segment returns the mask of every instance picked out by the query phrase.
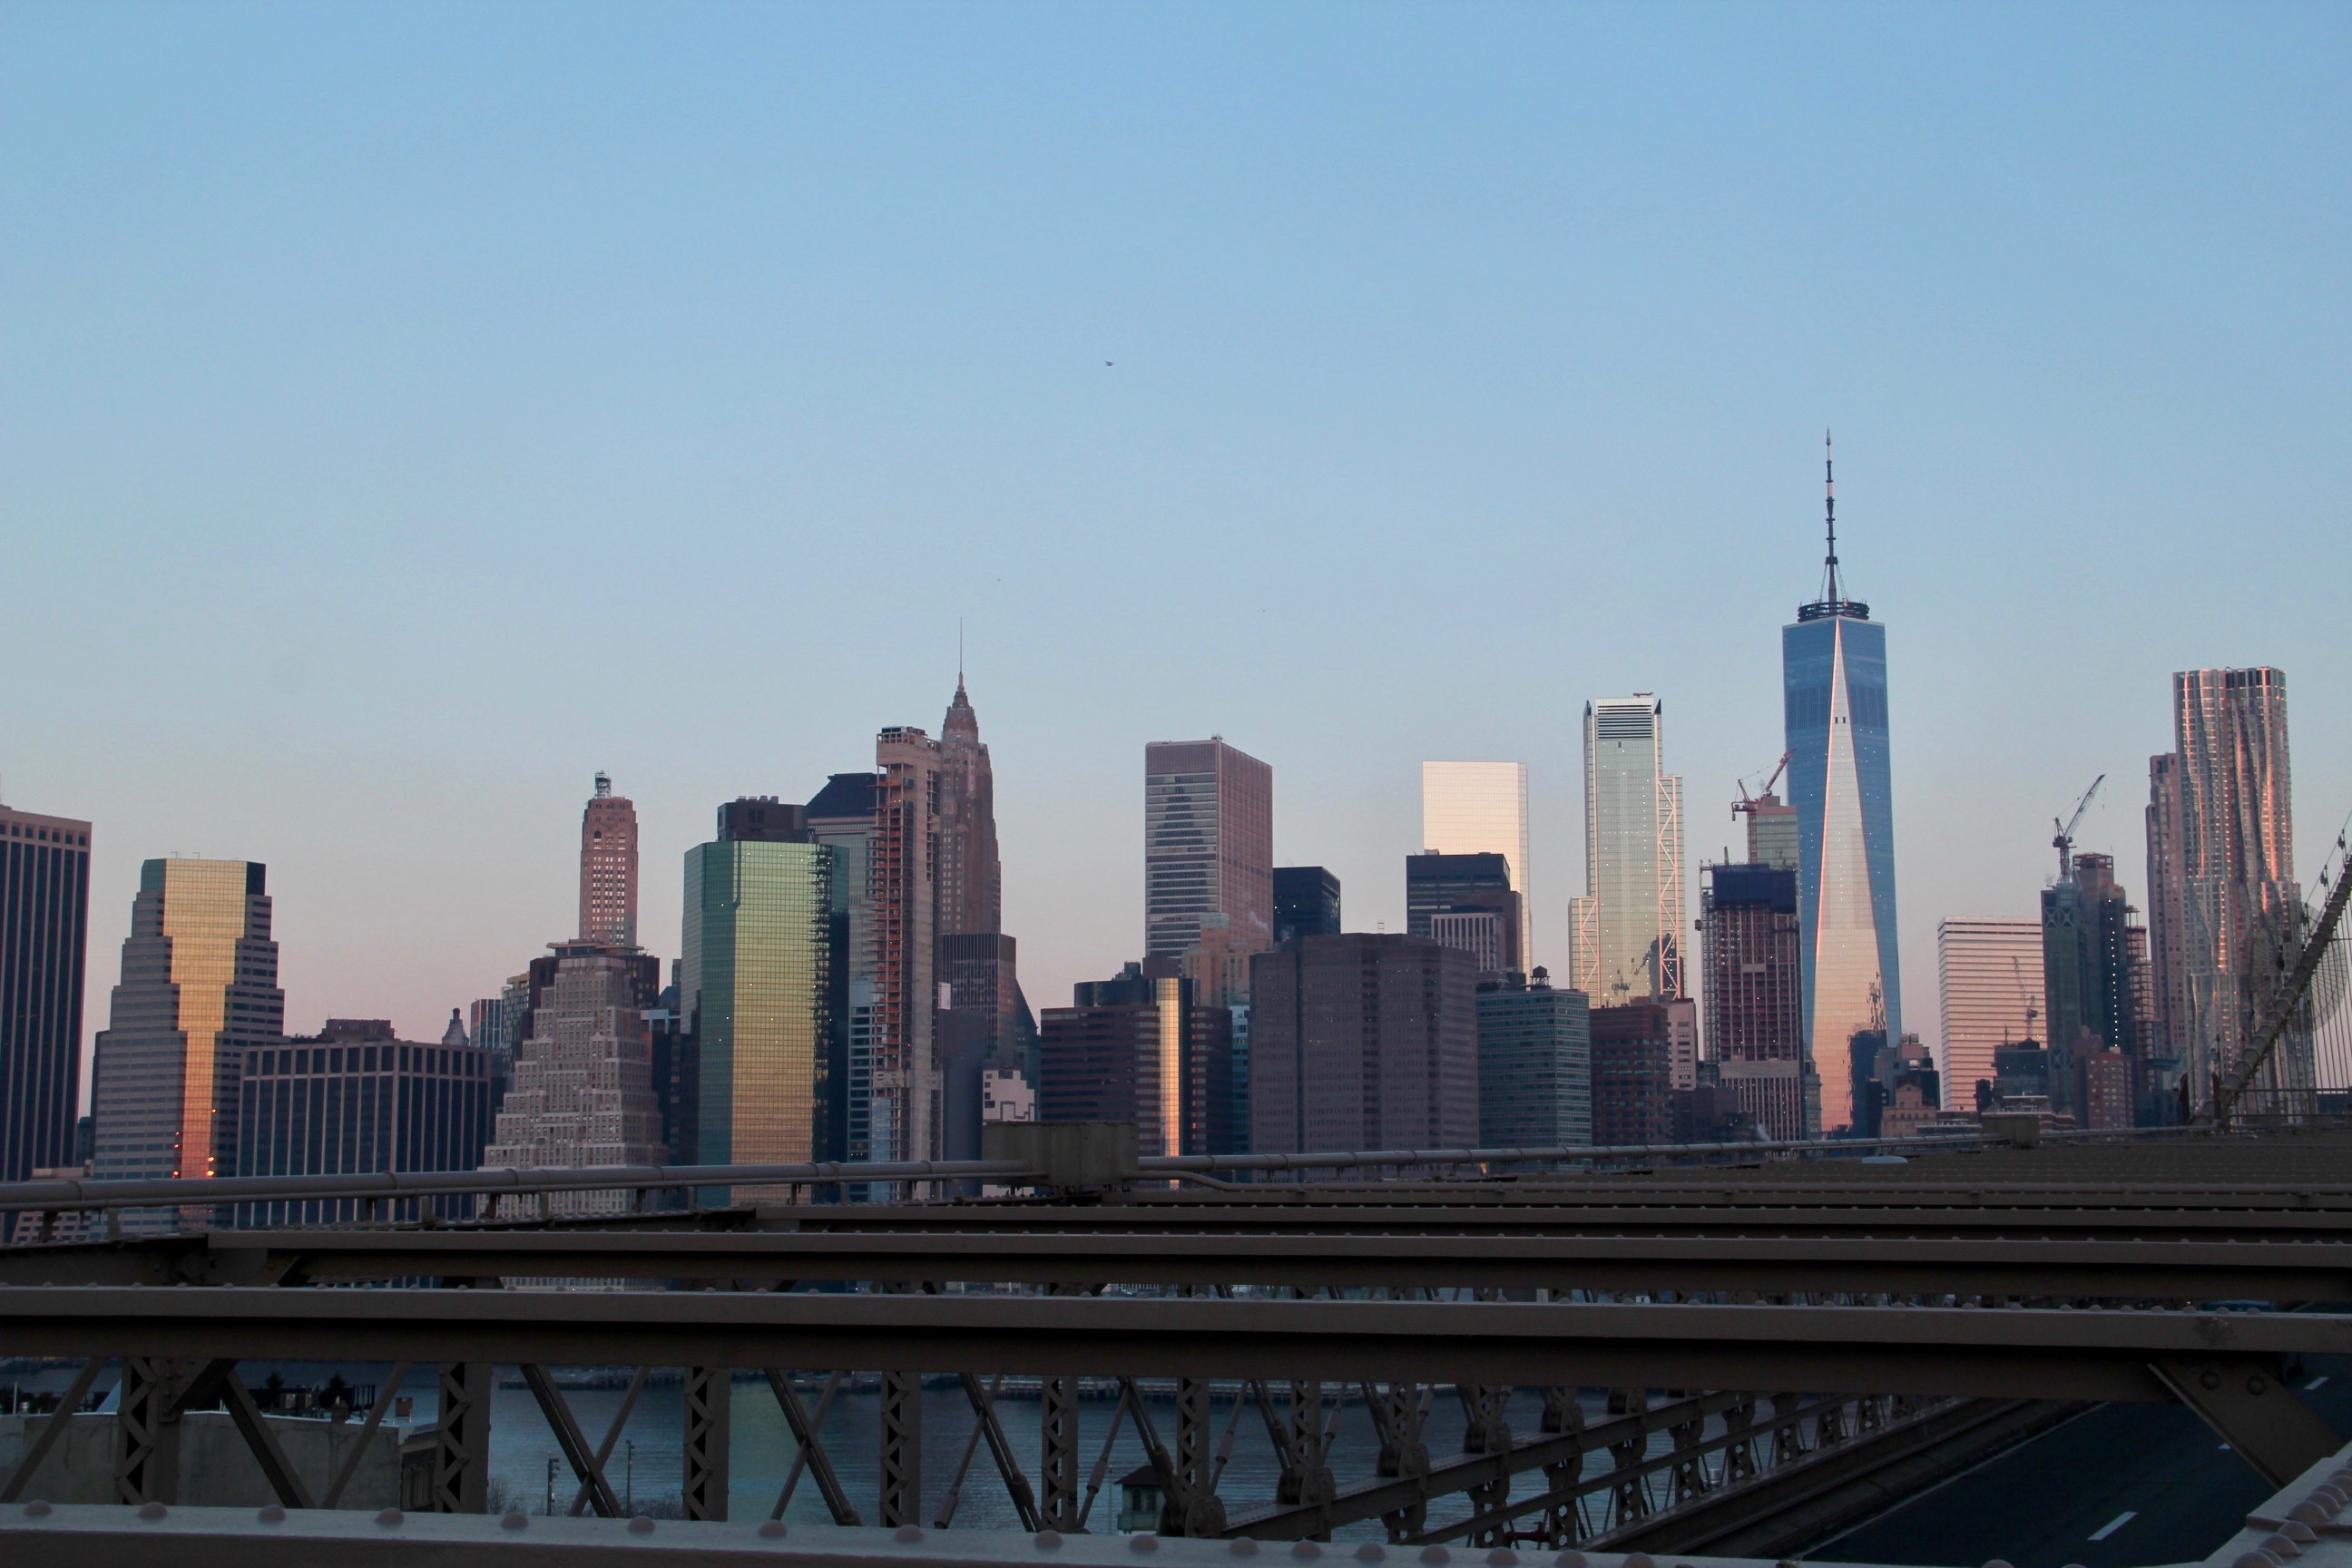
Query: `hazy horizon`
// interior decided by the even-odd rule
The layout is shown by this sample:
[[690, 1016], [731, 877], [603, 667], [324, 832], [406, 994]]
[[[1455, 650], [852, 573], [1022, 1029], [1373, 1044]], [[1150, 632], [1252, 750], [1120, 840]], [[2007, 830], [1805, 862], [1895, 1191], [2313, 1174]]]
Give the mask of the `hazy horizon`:
[[1781, 754], [1779, 629], [1820, 583], [1822, 431], [1836, 430], [1843, 580], [1887, 628], [1906, 1025], [1933, 1040], [1937, 921], [2033, 911], [2054, 816], [2106, 773], [2080, 836], [2145, 900], [2140, 814], [2177, 668], [2273, 663], [2287, 672], [2304, 880], [2352, 810], [2351, 640], [2340, 632], [2352, 486], [2347, 80], [2352, 15], [2340, 7], [1159, 7], [163, 9], [92, 4], [0, 12], [0, 800], [95, 823], [86, 1036], [104, 1026], [141, 859], [184, 851], [268, 863], [290, 1029], [374, 1016], [421, 1039], [572, 928], [579, 812], [601, 767], [641, 816], [641, 941], [676, 955], [682, 856], [736, 795], [809, 798], [830, 773], [870, 766], [877, 728], [940, 724], [963, 624], [970, 689], [995, 765], [1007, 925], [1035, 1006], [1141, 952], [1142, 746], [1217, 733], [1274, 767], [1276, 861], [1332, 868], [1353, 929], [1400, 929], [1424, 758], [1528, 763], [1537, 961], [1561, 959], [1566, 900], [1582, 889], [1580, 723], [1586, 700], [1647, 689], [1664, 700], [1667, 765], [1686, 778], [1687, 889], [1739, 832], [1727, 805]]

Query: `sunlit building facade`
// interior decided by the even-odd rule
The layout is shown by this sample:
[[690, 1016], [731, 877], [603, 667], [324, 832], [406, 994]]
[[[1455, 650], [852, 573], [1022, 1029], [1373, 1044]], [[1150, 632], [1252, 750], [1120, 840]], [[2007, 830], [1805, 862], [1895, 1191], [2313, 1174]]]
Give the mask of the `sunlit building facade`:
[[1423, 805], [1422, 849], [1443, 855], [1496, 854], [1505, 857], [1511, 889], [1520, 897], [1517, 937], [1517, 969], [1534, 964], [1531, 933], [1527, 765], [1520, 762], [1426, 760], [1422, 764]]
[[637, 946], [636, 932], [639, 870], [637, 822], [632, 801], [613, 795], [610, 777], [601, 772], [594, 776], [594, 793], [583, 812], [579, 876], [579, 941], [619, 947]]
[[1663, 703], [1643, 693], [1587, 704], [1584, 726], [1587, 895], [1570, 901], [1571, 979], [1596, 1007], [1681, 997], [1685, 987], [1682, 780], [1663, 769]]
[[1825, 1131], [1850, 1124], [1851, 1085], [1834, 1065], [1847, 1062], [1852, 1037], [1859, 1031], [1883, 1030], [1890, 1040], [1902, 1035], [1885, 627], [1868, 618], [1868, 605], [1843, 597], [1835, 550], [1832, 510], [1823, 596], [1800, 607], [1797, 621], [1783, 627], [1784, 712], [1790, 795], [1798, 814], [1800, 906], [1807, 1027], [1812, 1060], [1823, 1065], [1822, 1119]]
[[[2171, 992], [2180, 1011], [2173, 1022], [2195, 1102], [2207, 1102], [2215, 1075], [2229, 1075], [2269, 1014], [2268, 987], [2247, 977], [2275, 973], [2277, 952], [2293, 951], [2302, 939], [2304, 912], [2293, 862], [2293, 823], [2285, 675], [2275, 667], [2193, 669], [2173, 676], [2177, 789], [2162, 845], [2151, 845], [2151, 871], [2171, 884], [2152, 890], [2152, 906], [2178, 924], [2153, 943], [2159, 998]], [[2289, 1031], [2252, 1086], [2259, 1096], [2310, 1089], [2315, 1068], [2309, 1034]]]
[[93, 1074], [93, 1173], [99, 1179], [205, 1178], [226, 1173], [235, 1163], [238, 1072], [245, 1048], [276, 1042], [283, 1034], [284, 1008], [264, 865], [238, 860], [171, 858], [144, 861], [121, 961], [121, 980], [112, 991], [110, 1026], [97, 1036]]
[[696, 1043], [698, 1157], [701, 1163], [790, 1163], [822, 1159], [827, 1150], [835, 887], [838, 851], [813, 840], [800, 805], [722, 817], [719, 839], [691, 847], [686, 857], [678, 1007]]
[[0, 805], [0, 1181], [24, 1181], [36, 1170], [62, 1169], [74, 1163], [75, 1126], [79, 1109], [91, 826], [89, 822], [32, 814]]
[[1964, 1110], [1975, 1108], [1977, 1084], [1998, 1082], [1995, 1055], [2000, 1047], [2042, 1038], [2039, 1018], [2045, 1001], [2044, 938], [2041, 921], [2034, 918], [1947, 919], [1937, 928], [1941, 1032], [1934, 1057], [1946, 1106]]

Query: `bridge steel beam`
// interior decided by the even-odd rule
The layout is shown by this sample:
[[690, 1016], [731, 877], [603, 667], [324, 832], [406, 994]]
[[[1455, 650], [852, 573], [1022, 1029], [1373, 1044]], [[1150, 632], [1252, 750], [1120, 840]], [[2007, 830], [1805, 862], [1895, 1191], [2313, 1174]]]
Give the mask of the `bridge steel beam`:
[[830, 1279], [903, 1284], [940, 1279], [1076, 1286], [1111, 1281], [1192, 1288], [1253, 1283], [1346, 1288], [1642, 1290], [2156, 1300], [2352, 1300], [2352, 1232], [2335, 1239], [2233, 1241], [2182, 1238], [1707, 1236], [1465, 1235], [1030, 1234], [665, 1231], [661, 1232], [278, 1232], [257, 1247], [251, 1232], [215, 1237], [214, 1247], [0, 1249], [0, 1284], [265, 1284], [288, 1276], [318, 1284], [425, 1278], [503, 1277], [731, 1279], [745, 1287]]
[[440, 1360], [461, 1347], [468, 1361], [619, 1365], [879, 1367], [1070, 1375], [1692, 1387], [1735, 1390], [1838, 1389], [1928, 1395], [2169, 1402], [2175, 1392], [2149, 1367], [2163, 1359], [2352, 1352], [2352, 1317], [2313, 1314], [1476, 1301], [1271, 1300], [735, 1293], [519, 1293], [480, 1290], [128, 1289], [30, 1288], [0, 1292], [0, 1346], [10, 1353], [54, 1356]]

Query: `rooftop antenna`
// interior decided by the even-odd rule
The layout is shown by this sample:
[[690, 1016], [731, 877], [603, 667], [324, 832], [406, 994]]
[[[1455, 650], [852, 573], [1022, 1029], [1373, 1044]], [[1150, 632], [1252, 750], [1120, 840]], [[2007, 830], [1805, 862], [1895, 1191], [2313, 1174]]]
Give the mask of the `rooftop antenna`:
[[612, 784], [608, 774], [604, 770], [599, 770], [594, 776], [594, 794], [596, 798], [601, 799], [609, 798], [612, 794]]
[[1834, 605], [1841, 599], [1835, 537], [1834, 512], [1833, 447], [1830, 431], [1825, 427], [1825, 497], [1827, 542], [1825, 601]]
[[961, 616], [958, 622], [958, 690], [961, 694], [964, 689], [965, 649], [964, 621]]

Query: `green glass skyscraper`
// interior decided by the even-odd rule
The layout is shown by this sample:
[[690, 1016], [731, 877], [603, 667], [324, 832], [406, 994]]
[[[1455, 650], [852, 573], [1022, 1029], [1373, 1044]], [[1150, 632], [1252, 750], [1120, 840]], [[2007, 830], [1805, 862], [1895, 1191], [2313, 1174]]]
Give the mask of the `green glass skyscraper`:
[[720, 807], [718, 840], [695, 847], [686, 855], [680, 1005], [698, 1049], [698, 1159], [705, 1163], [785, 1163], [824, 1159], [835, 975], [834, 905], [838, 850], [814, 841], [802, 807], [768, 799], [742, 799]]

